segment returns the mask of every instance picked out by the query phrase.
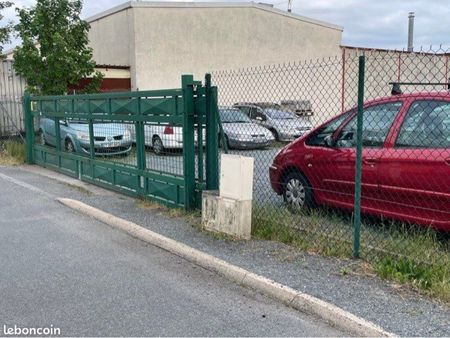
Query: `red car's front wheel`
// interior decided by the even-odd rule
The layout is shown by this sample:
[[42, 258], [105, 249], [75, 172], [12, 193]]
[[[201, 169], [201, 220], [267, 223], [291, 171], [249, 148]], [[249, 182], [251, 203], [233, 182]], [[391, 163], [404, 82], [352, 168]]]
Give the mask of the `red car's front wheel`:
[[283, 181], [282, 188], [283, 197], [285, 202], [289, 209], [295, 212], [304, 209], [312, 207], [314, 203], [312, 190], [310, 185], [303, 175], [297, 172], [292, 172], [285, 177]]

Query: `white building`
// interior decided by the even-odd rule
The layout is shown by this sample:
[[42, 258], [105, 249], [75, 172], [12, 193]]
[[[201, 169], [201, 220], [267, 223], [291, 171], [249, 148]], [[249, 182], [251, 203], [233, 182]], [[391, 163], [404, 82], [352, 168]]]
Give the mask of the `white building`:
[[[180, 74], [193, 74], [197, 79], [202, 79], [205, 73], [215, 70], [240, 68], [339, 55], [343, 28], [339, 26], [279, 10], [265, 4], [251, 3], [162, 2], [130, 1], [87, 19], [91, 26], [89, 34], [90, 44], [94, 52], [94, 59], [99, 65], [128, 66], [132, 89], [152, 89], [174, 87], [180, 87]], [[124, 76], [123, 67], [120, 76]]]

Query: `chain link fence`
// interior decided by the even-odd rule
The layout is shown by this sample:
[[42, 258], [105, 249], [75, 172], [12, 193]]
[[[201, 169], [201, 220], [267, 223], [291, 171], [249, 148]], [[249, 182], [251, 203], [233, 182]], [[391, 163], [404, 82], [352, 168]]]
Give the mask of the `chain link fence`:
[[14, 71], [11, 60], [2, 60], [0, 66], [0, 162], [7, 164], [19, 164], [23, 162], [25, 158], [24, 143], [24, 136], [23, 97], [25, 82]]
[[[448, 236], [444, 233], [450, 231], [450, 128], [449, 53], [443, 50], [411, 53], [349, 49], [339, 57], [315, 61], [309, 61], [216, 72], [212, 74], [214, 84], [218, 87], [221, 122], [223, 133], [221, 138], [222, 150], [254, 158], [253, 224], [255, 236], [288, 242], [306, 250], [329, 255], [361, 257], [389, 269], [389, 264], [430, 265], [441, 268], [448, 281], [450, 266], [450, 254]], [[362, 182], [358, 180], [355, 169], [359, 161]]]

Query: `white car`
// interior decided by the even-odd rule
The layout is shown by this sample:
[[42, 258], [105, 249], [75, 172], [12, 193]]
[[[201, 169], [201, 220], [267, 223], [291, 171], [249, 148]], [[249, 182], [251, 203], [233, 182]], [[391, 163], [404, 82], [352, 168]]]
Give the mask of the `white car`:
[[[145, 145], [151, 147], [156, 155], [160, 155], [164, 153], [166, 149], [183, 149], [183, 131], [182, 127], [169, 125], [165, 124], [144, 124]], [[130, 128], [131, 136], [133, 142], [136, 142], [135, 130], [134, 126]], [[206, 135], [205, 128], [202, 128], [203, 142], [203, 146], [206, 144], [205, 139]], [[197, 131], [195, 131], [194, 138], [195, 145], [197, 145]]]

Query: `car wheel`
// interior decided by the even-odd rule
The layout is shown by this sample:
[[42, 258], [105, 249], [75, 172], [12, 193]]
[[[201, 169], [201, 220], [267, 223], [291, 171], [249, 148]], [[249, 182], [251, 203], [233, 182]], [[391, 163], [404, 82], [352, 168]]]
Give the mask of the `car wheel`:
[[74, 153], [75, 152], [75, 148], [73, 142], [71, 140], [67, 140], [65, 144], [65, 147], [66, 151], [70, 153]]
[[269, 130], [271, 131], [276, 141], [279, 141], [279, 136], [278, 132], [274, 129]]
[[42, 145], [46, 145], [46, 141], [44, 133], [41, 129], [39, 132], [39, 144]]
[[292, 172], [286, 176], [283, 182], [282, 189], [283, 187], [283, 197], [284, 201], [288, 207], [291, 211], [296, 212], [309, 208], [313, 206], [313, 195], [311, 187], [309, 183], [305, 178], [305, 177], [298, 172]]
[[164, 146], [162, 141], [158, 136], [154, 136], [154, 137], [152, 141], [152, 147], [155, 154], [160, 155], [164, 152]]

